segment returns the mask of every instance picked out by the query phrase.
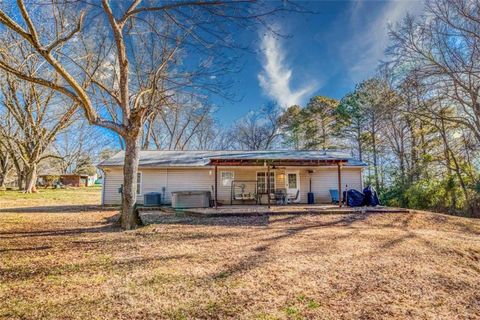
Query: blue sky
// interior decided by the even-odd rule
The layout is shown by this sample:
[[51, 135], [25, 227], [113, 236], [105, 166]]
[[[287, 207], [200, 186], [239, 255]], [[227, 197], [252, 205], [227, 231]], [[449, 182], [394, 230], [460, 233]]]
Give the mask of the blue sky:
[[232, 89], [238, 101], [214, 101], [220, 107], [216, 115], [222, 125], [227, 125], [251, 110], [257, 109], [269, 101], [275, 100], [281, 105], [296, 103], [304, 105], [311, 96], [318, 95], [340, 98], [353, 89], [356, 83], [374, 74], [379, 61], [383, 58], [385, 49], [388, 44], [388, 24], [398, 22], [408, 13], [418, 14], [424, 5], [419, 1], [402, 0], [402, 1], [325, 1], [304, 2], [303, 6], [318, 13], [305, 15], [293, 14], [274, 23], [286, 37], [276, 37], [260, 32], [240, 35], [249, 38], [253, 52], [245, 55], [245, 66], [235, 78], [235, 83]]

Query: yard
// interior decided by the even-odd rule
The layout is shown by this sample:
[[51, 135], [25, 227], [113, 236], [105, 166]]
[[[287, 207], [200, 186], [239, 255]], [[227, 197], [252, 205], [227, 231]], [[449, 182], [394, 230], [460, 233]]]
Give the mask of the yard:
[[163, 224], [149, 226], [130, 232], [122, 232], [114, 226], [117, 212], [113, 209], [103, 210], [97, 206], [100, 198], [100, 189], [74, 189], [70, 190], [40, 190], [40, 194], [24, 195], [13, 191], [0, 193], [0, 319], [134, 319], [157, 318], [188, 319], [195, 318], [286, 319], [317, 318], [321, 319], [356, 318], [370, 319], [403, 318], [480, 319], [480, 221], [431, 213], [330, 215], [310, 215], [232, 218], [197, 218], [165, 217]]

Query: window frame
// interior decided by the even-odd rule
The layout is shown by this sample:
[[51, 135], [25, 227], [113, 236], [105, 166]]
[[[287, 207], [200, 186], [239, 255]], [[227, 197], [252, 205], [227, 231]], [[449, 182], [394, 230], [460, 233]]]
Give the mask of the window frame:
[[136, 190], [136, 195], [138, 196], [143, 194], [143, 173], [140, 171], [137, 172]]
[[[298, 182], [299, 178], [298, 176], [298, 172], [289, 172], [285, 175], [287, 175], [286, 183], [287, 189], [299, 189]], [[290, 175], [293, 175], [295, 178], [294, 183], [295, 181], [295, 187], [290, 187]]]
[[[221, 171], [220, 174], [221, 186], [226, 187], [231, 186], [232, 182], [235, 178], [235, 174], [234, 171]], [[223, 178], [224, 173], [229, 173], [231, 174], [231, 178], [230, 178], [228, 183], [226, 185], [224, 182], [224, 176]]]
[[[267, 177], [268, 175], [268, 171], [256, 171], [257, 189], [259, 193], [267, 193], [267, 181], [265, 178], [265, 188], [264, 190], [260, 190], [258, 186], [259, 186], [258, 179], [259, 178], [258, 174], [260, 173], [264, 173], [264, 177]], [[276, 185], [276, 175], [274, 171], [270, 171], [270, 175], [273, 176], [273, 185], [270, 185], [270, 192], [268, 193], [275, 193]]]

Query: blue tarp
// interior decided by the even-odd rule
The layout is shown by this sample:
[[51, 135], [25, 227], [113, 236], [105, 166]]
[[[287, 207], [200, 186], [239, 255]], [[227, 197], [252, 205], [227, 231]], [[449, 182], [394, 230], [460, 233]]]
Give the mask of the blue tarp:
[[354, 189], [351, 189], [344, 193], [344, 200], [345, 198], [345, 193], [346, 193], [347, 205], [351, 207], [356, 207], [363, 206], [364, 204], [365, 198], [363, 194], [359, 191]]
[[370, 206], [376, 206], [380, 204], [377, 194], [374, 188], [368, 185], [363, 191], [363, 193], [357, 190], [353, 189], [348, 190], [343, 192], [343, 199], [346, 199], [347, 205], [351, 207]]
[[371, 186], [367, 186], [363, 191], [363, 193], [365, 197], [365, 201], [364, 205], [369, 206], [376, 206], [380, 204], [379, 201], [375, 188]]

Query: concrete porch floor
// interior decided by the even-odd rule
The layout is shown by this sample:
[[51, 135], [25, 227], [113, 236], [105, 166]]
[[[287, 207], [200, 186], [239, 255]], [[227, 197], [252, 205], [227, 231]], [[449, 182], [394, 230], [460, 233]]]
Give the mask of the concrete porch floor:
[[291, 205], [271, 205], [269, 209], [267, 205], [237, 205], [221, 206], [216, 209], [214, 208], [194, 208], [179, 210], [180, 211], [190, 215], [209, 216], [238, 216], [261, 215], [286, 214], [330, 214], [337, 213], [341, 214], [373, 212], [399, 212], [403, 213], [408, 212], [408, 209], [395, 208], [376, 206], [378, 207], [339, 207], [338, 205], [324, 204], [307, 205], [305, 204], [295, 204]]
[[217, 209], [213, 208], [191, 208], [179, 210], [175, 210], [170, 207], [148, 208], [139, 208], [139, 214], [143, 222], [148, 221], [151, 223], [161, 216], [177, 214], [194, 217], [239, 217], [258, 216], [275, 215], [298, 214], [343, 214], [366, 213], [409, 213], [408, 209], [388, 207], [379, 206], [375, 207], [338, 207], [338, 205], [326, 204], [317, 204], [313, 205], [299, 204], [291, 205], [272, 205], [269, 209], [267, 205], [231, 205], [219, 206]]

